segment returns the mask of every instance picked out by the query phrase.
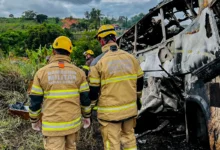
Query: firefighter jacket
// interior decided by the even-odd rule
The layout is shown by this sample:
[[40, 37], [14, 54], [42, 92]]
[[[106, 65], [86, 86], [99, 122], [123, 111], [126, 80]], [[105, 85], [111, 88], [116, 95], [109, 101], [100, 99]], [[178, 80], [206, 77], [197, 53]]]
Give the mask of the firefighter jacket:
[[90, 57], [90, 58], [86, 60], [86, 64], [82, 67], [86, 75], [87, 77], [88, 75], [88, 73], [90, 69], [89, 68], [91, 63], [94, 59], [94, 57]]
[[48, 136], [63, 136], [74, 133], [80, 129], [81, 121], [81, 113], [85, 117], [90, 117], [91, 110], [89, 96], [88, 98], [89, 87], [86, 78], [85, 73], [80, 69], [74, 65], [70, 63], [70, 57], [62, 55], [55, 55], [50, 58], [49, 64], [37, 71], [35, 75], [31, 92], [30, 96], [31, 100], [30, 102], [29, 113], [32, 122], [36, 122], [39, 120], [41, 112], [43, 114], [42, 119], [42, 129], [43, 135]]
[[96, 102], [97, 99], [99, 99], [97, 103], [98, 108], [97, 113], [98, 111], [98, 119], [106, 121], [121, 121], [133, 117], [137, 116], [137, 105], [136, 103], [139, 95], [143, 88], [143, 72], [140, 67], [138, 60], [132, 55], [124, 51], [119, 49], [116, 43], [111, 43], [106, 45], [102, 49], [103, 53], [100, 56], [96, 57], [90, 66], [89, 80], [90, 88], [90, 97], [92, 104]]

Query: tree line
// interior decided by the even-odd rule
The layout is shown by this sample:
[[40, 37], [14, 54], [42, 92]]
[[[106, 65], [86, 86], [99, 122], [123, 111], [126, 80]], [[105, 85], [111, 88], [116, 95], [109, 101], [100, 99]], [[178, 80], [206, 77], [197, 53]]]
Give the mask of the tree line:
[[[2, 18], [6, 20], [5, 25], [7, 25], [7, 19], [9, 19], [8, 25], [0, 34], [0, 55], [8, 56], [10, 54], [20, 57], [27, 57], [26, 51], [37, 51], [40, 46], [43, 47], [49, 48], [56, 37], [63, 35], [68, 36], [73, 42], [75, 51], [74, 52], [72, 58], [74, 58], [78, 66], [84, 63], [84, 57], [82, 54], [85, 50], [90, 49], [94, 50], [97, 55], [101, 53], [99, 44], [93, 37], [100, 26], [104, 24], [115, 24], [119, 25], [123, 29], [128, 29], [145, 15], [141, 14], [134, 16], [129, 19], [125, 16], [119, 16], [118, 18], [110, 17], [105, 16], [99, 9], [92, 8], [91, 11], [86, 11], [84, 14], [84, 18], [74, 18], [71, 16], [65, 18], [72, 19], [76, 19], [77, 21], [77, 23], [71, 25], [70, 29], [62, 28], [62, 23], [60, 18], [56, 17], [52, 19], [56, 21], [49, 21], [51, 18], [44, 14], [38, 14], [31, 10], [25, 11], [20, 19], [24, 21], [18, 22], [12, 13], [8, 16], [11, 18]], [[18, 25], [22, 27], [16, 30], [9, 27], [14, 20], [15, 26]], [[77, 34], [73, 33], [78, 31], [83, 31], [81, 37], [76, 39]], [[31, 20], [32, 24], [28, 25]], [[25, 22], [29, 22], [25, 24], [21, 24]], [[1, 26], [0, 29], [1, 32]]]

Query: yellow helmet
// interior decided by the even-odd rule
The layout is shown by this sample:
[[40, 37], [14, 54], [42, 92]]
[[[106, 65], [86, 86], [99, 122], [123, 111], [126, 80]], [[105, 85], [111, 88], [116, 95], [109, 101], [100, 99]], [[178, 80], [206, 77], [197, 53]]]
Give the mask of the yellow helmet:
[[60, 37], [56, 38], [53, 44], [53, 48], [56, 49], [62, 49], [66, 50], [70, 53], [72, 53], [72, 50], [73, 48], [71, 40], [67, 37], [65, 36], [58, 36]]
[[94, 52], [92, 50], [88, 50], [84, 52], [83, 55], [88, 55], [86, 54], [94, 55]]
[[102, 38], [106, 37], [108, 35], [112, 34], [116, 36], [117, 34], [115, 31], [115, 29], [113, 25], [102, 25], [99, 29], [97, 34], [96, 34], [95, 38], [100, 38], [98, 37]]

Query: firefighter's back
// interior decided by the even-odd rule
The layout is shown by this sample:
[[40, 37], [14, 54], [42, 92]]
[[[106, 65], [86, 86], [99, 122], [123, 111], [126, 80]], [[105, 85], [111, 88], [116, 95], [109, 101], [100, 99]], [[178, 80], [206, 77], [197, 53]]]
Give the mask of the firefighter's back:
[[[56, 56], [50, 64], [39, 70], [37, 74], [41, 84], [41, 86], [44, 91], [44, 101], [42, 109], [43, 109], [43, 118], [42, 116], [43, 124], [43, 129], [44, 135], [59, 135], [59, 136], [74, 132], [74, 130], [78, 130], [80, 123], [80, 118], [81, 114], [79, 94], [79, 89], [83, 79], [82, 78], [83, 71], [67, 61], [58, 61], [63, 59]], [[53, 122], [63, 123], [64, 126], [68, 126], [68, 122], [75, 122], [75, 128], [70, 128], [70, 130], [62, 130], [62, 128], [55, 130], [53, 128]], [[66, 56], [62, 56], [64, 60]], [[54, 132], [50, 131], [53, 129]]]
[[98, 105], [98, 118], [103, 120], [112, 121], [117, 121], [136, 116], [137, 112], [136, 99], [137, 101], [136, 92], [136, 87], [138, 71], [139, 65], [137, 60], [130, 54], [119, 49], [115, 51], [110, 51], [106, 52], [104, 56], [100, 60], [97, 64], [97, 66], [101, 74], [101, 94], [99, 98]]

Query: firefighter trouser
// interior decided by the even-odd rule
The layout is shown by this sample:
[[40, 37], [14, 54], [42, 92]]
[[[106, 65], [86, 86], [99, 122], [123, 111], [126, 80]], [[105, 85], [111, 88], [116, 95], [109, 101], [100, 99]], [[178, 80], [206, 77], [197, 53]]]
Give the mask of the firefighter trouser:
[[50, 136], [44, 137], [44, 146], [45, 150], [76, 150], [76, 142], [78, 135], [78, 133], [74, 133], [69, 135], [63, 136], [54, 137]]
[[136, 124], [136, 118], [133, 118], [126, 121], [121, 122], [117, 123], [108, 122], [102, 121], [99, 120], [99, 121], [101, 125], [101, 133], [103, 138], [104, 146], [104, 150], [121, 150], [120, 147], [122, 146], [119, 144], [122, 144], [123, 148], [123, 150], [137, 150], [136, 141], [136, 139], [134, 133], [134, 128]]

